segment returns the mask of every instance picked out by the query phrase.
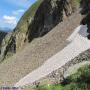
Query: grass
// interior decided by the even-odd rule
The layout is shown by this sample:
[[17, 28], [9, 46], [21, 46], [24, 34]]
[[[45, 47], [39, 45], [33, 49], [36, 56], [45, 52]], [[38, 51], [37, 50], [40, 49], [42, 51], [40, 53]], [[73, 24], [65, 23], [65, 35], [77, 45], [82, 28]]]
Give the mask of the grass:
[[[81, 68], [77, 71], [78, 72], [74, 74], [68, 77], [68, 78], [60, 84], [54, 85], [43, 85], [35, 89], [36, 90], [90, 90], [90, 66], [85, 66]], [[65, 83], [66, 80], [68, 81], [66, 82]]]
[[38, 8], [42, 2], [44, 0], [37, 0], [24, 14], [21, 18], [17, 25], [17, 26], [15, 30], [17, 32], [22, 32], [20, 31], [25, 32], [28, 30], [28, 25], [27, 21], [31, 18], [34, 18], [34, 16]]
[[36, 90], [60, 90], [62, 87], [60, 85], [56, 85], [52, 86], [45, 85], [43, 86], [38, 87], [40, 88], [36, 88]]
[[75, 0], [79, 3], [80, 3], [80, 0]]

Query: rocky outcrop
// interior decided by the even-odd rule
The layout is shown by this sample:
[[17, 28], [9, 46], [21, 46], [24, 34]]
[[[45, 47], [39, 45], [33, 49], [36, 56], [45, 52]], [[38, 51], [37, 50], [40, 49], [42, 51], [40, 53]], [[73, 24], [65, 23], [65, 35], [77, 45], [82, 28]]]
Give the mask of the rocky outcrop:
[[2, 40], [3, 40], [7, 33], [2, 31], [0, 31], [0, 46], [2, 42]]
[[[9, 47], [7, 47], [11, 45], [8, 43], [12, 41], [10, 41], [11, 39], [10, 40], [12, 33], [11, 32], [7, 34], [3, 39], [1, 44], [1, 48], [0, 49], [1, 49], [0, 58], [0, 62], [5, 58], [7, 50], [8, 50], [9, 51]], [[13, 44], [12, 43], [12, 45], [13, 45]], [[10, 50], [10, 52], [11, 52], [11, 51]], [[7, 48], [8, 48], [8, 49], [7, 49]]]
[[7, 34], [6, 32], [0, 31], [0, 55], [1, 53], [1, 44], [3, 40]]
[[[12, 54], [16, 52], [22, 48], [25, 44], [26, 42], [30, 42], [35, 38], [44, 36], [46, 34], [59, 23], [64, 20], [64, 19], [69, 17], [74, 11], [76, 11], [77, 6], [74, 1], [75, 0], [39, 0], [29, 8], [22, 17], [20, 21], [18, 23], [11, 36], [5, 45], [4, 49], [3, 53], [2, 51], [4, 58], [7, 54], [8, 57], [8, 53], [11, 53]], [[9, 35], [6, 36], [9, 37]], [[7, 38], [3, 39], [6, 41], [5, 39]], [[2, 58], [2, 55], [1, 56]]]
[[[28, 22], [31, 22], [29, 25], [27, 34], [28, 38], [27, 38], [29, 42], [35, 38], [40, 37], [46, 34], [47, 33], [54, 27], [59, 23], [62, 21], [63, 21], [64, 18], [69, 16], [73, 13], [71, 12], [74, 12], [76, 8], [75, 7], [71, 7], [73, 6], [71, 2], [75, 1], [73, 0], [74, 1], [70, 0], [69, 1], [67, 0], [44, 0], [39, 7], [36, 12], [34, 18], [30, 18]], [[32, 19], [32, 22], [31, 21]]]
[[90, 0], [80, 0], [80, 5], [81, 9], [80, 13], [83, 15], [90, 13]]
[[[82, 11], [80, 11], [83, 16], [84, 14], [84, 17], [81, 22], [81, 24], [85, 24], [83, 25], [87, 24], [88, 29], [87, 32], [90, 33], [90, 0], [81, 0], [80, 4], [81, 10]], [[88, 37], [89, 40], [90, 38], [90, 34], [86, 37]]]

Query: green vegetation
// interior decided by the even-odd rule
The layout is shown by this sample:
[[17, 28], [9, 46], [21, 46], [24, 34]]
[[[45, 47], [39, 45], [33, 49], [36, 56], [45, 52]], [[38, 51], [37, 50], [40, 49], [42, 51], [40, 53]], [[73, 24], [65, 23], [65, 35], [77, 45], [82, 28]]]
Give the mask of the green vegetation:
[[80, 0], [76, 0], [77, 4], [80, 5]]
[[22, 18], [25, 19], [29, 17], [33, 17], [35, 14], [38, 8], [42, 2], [44, 0], [38, 0], [27, 10]]
[[[27, 39], [27, 35], [28, 29], [30, 23], [29, 23], [31, 19], [31, 22], [34, 18], [34, 16], [38, 8], [42, 2], [44, 0], [37, 0], [24, 14], [21, 18], [16, 27], [13, 34], [13, 37], [16, 37], [16, 50], [20, 50], [20, 49], [23, 45], [26, 39]], [[20, 41], [21, 41], [21, 42], [20, 43]]]
[[79, 3], [80, 3], [80, 0], [75, 0]]
[[46, 86], [42, 86], [36, 89], [37, 90], [60, 90], [60, 88], [63, 88], [59, 85], [56, 85], [52, 86], [44, 85]]
[[60, 84], [54, 85], [49, 85], [51, 86], [47, 85], [44, 85], [37, 88], [34, 90], [90, 90], [90, 66], [85, 66], [81, 68], [77, 71], [78, 72], [70, 76], [64, 81]]
[[42, 2], [44, 0], [37, 0], [24, 14], [18, 23], [15, 31], [18, 32], [22, 32], [20, 31], [25, 32], [28, 30], [28, 21], [30, 18], [33, 19], [36, 12], [38, 8]]

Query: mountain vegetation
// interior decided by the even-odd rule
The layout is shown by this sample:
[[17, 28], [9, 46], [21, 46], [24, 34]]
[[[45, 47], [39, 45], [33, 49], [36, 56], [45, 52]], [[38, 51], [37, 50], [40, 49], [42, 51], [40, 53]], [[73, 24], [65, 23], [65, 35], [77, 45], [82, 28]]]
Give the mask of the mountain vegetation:
[[90, 66], [84, 66], [79, 69], [78, 70], [76, 73], [66, 78], [62, 83], [53, 85], [44, 85], [40, 86], [34, 90], [90, 90]]

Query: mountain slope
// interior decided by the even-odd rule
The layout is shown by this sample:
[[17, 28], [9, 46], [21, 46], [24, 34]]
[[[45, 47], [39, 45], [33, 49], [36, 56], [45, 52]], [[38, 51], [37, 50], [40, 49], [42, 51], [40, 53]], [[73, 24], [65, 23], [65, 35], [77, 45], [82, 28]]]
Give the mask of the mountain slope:
[[1, 53], [1, 45], [3, 40], [7, 34], [6, 32], [0, 31], [0, 55]]
[[64, 46], [66, 46], [68, 42], [65, 41], [66, 39], [73, 31], [79, 24], [81, 19], [81, 17], [77, 12], [75, 13], [67, 19], [63, 21], [63, 22], [59, 24], [51, 31], [46, 35], [44, 37], [36, 39], [33, 40], [32, 43], [28, 44], [22, 52], [19, 52], [15, 55], [7, 60], [4, 61], [0, 66], [0, 85], [3, 86], [12, 86], [22, 78], [33, 70], [35, 69], [44, 63], [44, 61], [45, 61], [53, 55], [56, 54], [56, 53], [64, 48]]
[[58, 23], [63, 21], [65, 17], [68, 18], [72, 13], [76, 11], [77, 6], [75, 2], [74, 1], [76, 0], [70, 0], [68, 4], [67, 0], [63, 1], [64, 0], [37, 0], [36, 3], [33, 4], [25, 13], [22, 17], [20, 21], [19, 21], [10, 38], [7, 42], [4, 48], [6, 48], [2, 56], [3, 60], [7, 56], [11, 55], [19, 51], [20, 50], [22, 50], [23, 46], [25, 46], [26, 43], [32, 43], [30, 42], [34, 40], [33, 39], [44, 36], [46, 34], [55, 27]]

